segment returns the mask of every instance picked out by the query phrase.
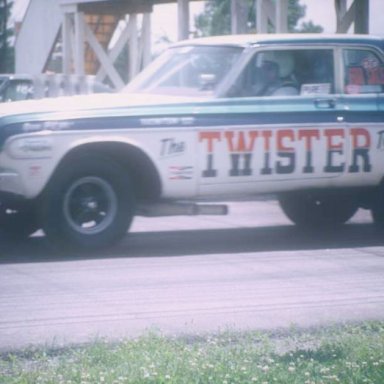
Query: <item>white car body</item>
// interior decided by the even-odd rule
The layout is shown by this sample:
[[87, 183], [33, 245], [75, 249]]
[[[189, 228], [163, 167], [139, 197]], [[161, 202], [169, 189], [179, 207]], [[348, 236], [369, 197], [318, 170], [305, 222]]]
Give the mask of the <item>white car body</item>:
[[[166, 202], [209, 200], [214, 201], [236, 198], [251, 198], [262, 193], [277, 193], [284, 211], [297, 225], [308, 221], [298, 203], [308, 198], [307, 211], [312, 206], [323, 206], [329, 217], [338, 204], [351, 197], [353, 201], [341, 218], [322, 217], [313, 220], [321, 223], [344, 222], [359, 205], [373, 210], [376, 221], [380, 222], [379, 203], [384, 173], [384, 67], [383, 40], [378, 38], [356, 37], [289, 36], [237, 36], [188, 41], [176, 45], [167, 58], [167, 53], [128, 86], [127, 93], [85, 96], [13, 103], [0, 105], [0, 203], [6, 211], [14, 207], [9, 201], [43, 202], [63, 166], [68, 174], [71, 167], [77, 168], [76, 160], [82, 153], [95, 160], [100, 154], [125, 169], [133, 181], [135, 198], [142, 206], [149, 206]], [[280, 57], [290, 55], [295, 66], [289, 76], [274, 79], [267, 96], [260, 92], [267, 90], [266, 79], [285, 64]], [[98, 230], [87, 231], [83, 223], [76, 224], [75, 219], [71, 228], [89, 240]], [[288, 81], [290, 87], [297, 86], [297, 93], [283, 93]], [[113, 188], [96, 181], [108, 196]], [[279, 88], [279, 93], [271, 94], [271, 87]], [[330, 194], [333, 208], [327, 208]], [[77, 245], [87, 247], [80, 240]]]

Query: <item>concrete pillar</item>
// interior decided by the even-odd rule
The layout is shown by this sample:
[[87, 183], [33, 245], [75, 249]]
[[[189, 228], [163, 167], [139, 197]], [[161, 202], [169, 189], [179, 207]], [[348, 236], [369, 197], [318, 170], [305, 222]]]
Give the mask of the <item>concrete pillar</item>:
[[150, 63], [151, 59], [151, 17], [150, 13], [146, 13], [143, 15], [142, 36], [143, 56], [142, 63], [143, 67], [144, 67]]
[[259, 33], [266, 33], [268, 28], [268, 20], [266, 16], [265, 18], [264, 7], [264, 1], [262, 0], [255, 0], [256, 20], [256, 32]]
[[241, 34], [247, 32], [247, 25], [248, 19], [247, 21], [248, 11], [248, 5], [246, 0], [231, 0], [231, 30], [232, 34]]
[[129, 31], [129, 36], [130, 36], [128, 44], [129, 44], [128, 55], [129, 55], [128, 59], [129, 65], [129, 79], [131, 79], [137, 74], [138, 70], [138, 41], [137, 18], [137, 14], [129, 14], [129, 21], [128, 25]]
[[178, 40], [182, 40], [190, 38], [189, 37], [189, 0], [177, 0], [178, 18]]
[[278, 33], [287, 33], [288, 31], [288, 0], [280, 0], [276, 2], [276, 19], [275, 32]]
[[74, 63], [75, 73], [78, 75], [84, 75], [85, 73], [84, 64], [85, 56], [84, 52], [85, 48], [85, 39], [84, 28], [85, 24], [84, 13], [79, 11], [74, 14], [75, 26], [75, 42]]
[[355, 21], [354, 32], [357, 34], [369, 34], [369, 0], [359, 0], [357, 1], [355, 0]]
[[[255, 0], [256, 18], [256, 29], [257, 33], [270, 33], [269, 26], [271, 24], [276, 32], [279, 30], [281, 32], [287, 29], [287, 14], [288, 0], [281, 0], [283, 3], [283, 5], [280, 4], [280, 0], [277, 5], [271, 0]], [[278, 10], [275, 9], [279, 6]]]
[[62, 33], [63, 43], [63, 73], [67, 74], [71, 74], [72, 64], [72, 33], [73, 35], [72, 18], [73, 14], [69, 12], [65, 12], [63, 19]]
[[336, 17], [337, 25], [336, 29], [337, 33], [346, 33], [354, 22], [354, 33], [369, 34], [369, 0], [354, 0], [348, 10], [347, 5], [347, 0], [335, 0]]

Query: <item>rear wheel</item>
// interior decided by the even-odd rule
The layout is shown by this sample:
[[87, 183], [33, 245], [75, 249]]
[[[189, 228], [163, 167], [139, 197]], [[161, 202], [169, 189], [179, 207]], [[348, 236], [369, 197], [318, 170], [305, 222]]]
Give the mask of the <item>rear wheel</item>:
[[374, 194], [373, 201], [371, 208], [371, 214], [374, 222], [377, 227], [381, 229], [384, 229], [384, 184], [381, 184], [381, 185]]
[[352, 194], [341, 192], [320, 192], [304, 191], [302, 192], [290, 192], [279, 196], [279, 203], [286, 216], [294, 223], [299, 226], [314, 227], [320, 227], [340, 225], [347, 221], [356, 213], [358, 206], [356, 199]]
[[135, 209], [134, 197], [129, 178], [118, 164], [106, 158], [100, 157], [87, 157], [76, 158], [76, 164], [70, 164], [59, 170], [53, 179], [43, 199], [42, 215], [43, 229], [48, 237], [54, 244], [65, 247], [70, 246], [85, 250], [89, 250], [110, 245], [117, 241], [125, 235], [131, 223]]

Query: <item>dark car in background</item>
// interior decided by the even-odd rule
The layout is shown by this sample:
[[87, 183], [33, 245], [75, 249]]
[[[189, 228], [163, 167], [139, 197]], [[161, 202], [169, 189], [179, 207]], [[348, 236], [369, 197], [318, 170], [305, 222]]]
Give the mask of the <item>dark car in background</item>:
[[47, 97], [53, 97], [78, 94], [101, 93], [110, 93], [114, 90], [107, 85], [94, 79], [94, 76], [67, 76], [60, 74], [45, 74], [34, 76], [25, 74], [0, 74], [0, 102], [21, 101], [31, 99], [37, 99]]
[[26, 75], [2, 74], [0, 77], [0, 102], [17, 101], [29, 99], [33, 98], [33, 77]]

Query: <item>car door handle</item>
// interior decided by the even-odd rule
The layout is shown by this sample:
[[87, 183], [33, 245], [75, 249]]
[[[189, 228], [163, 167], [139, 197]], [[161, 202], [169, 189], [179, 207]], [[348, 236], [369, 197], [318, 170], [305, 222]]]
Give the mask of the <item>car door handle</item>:
[[316, 108], [321, 109], [334, 109], [336, 106], [336, 101], [335, 99], [323, 98], [317, 98], [319, 99], [315, 99], [314, 103]]

